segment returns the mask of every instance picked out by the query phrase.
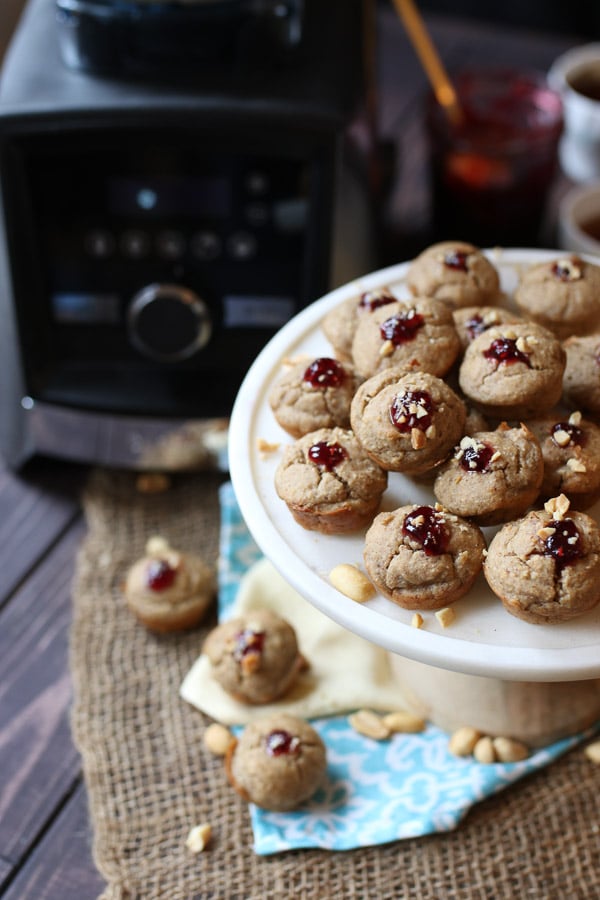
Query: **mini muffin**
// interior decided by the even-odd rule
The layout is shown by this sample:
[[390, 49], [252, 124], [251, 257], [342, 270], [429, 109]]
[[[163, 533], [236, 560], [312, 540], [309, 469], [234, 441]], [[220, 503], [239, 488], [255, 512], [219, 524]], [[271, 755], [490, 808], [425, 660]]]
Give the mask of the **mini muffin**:
[[460, 353], [460, 344], [450, 309], [439, 301], [427, 298], [416, 298], [411, 301], [404, 301], [378, 308], [369, 315], [361, 317], [356, 328], [352, 349], [352, 355], [355, 367], [359, 374], [367, 378], [386, 368], [412, 367], [441, 377], [449, 371]]
[[541, 499], [546, 500], [562, 493], [568, 497], [572, 508], [582, 510], [592, 505], [600, 497], [600, 426], [584, 418], [579, 410], [567, 415], [558, 412], [528, 421], [528, 426], [535, 434], [540, 444], [544, 462], [544, 476], [540, 492]]
[[263, 809], [277, 812], [290, 811], [306, 801], [314, 794], [325, 778], [327, 761], [325, 745], [316, 730], [307, 722], [293, 715], [285, 713], [278, 713], [255, 720], [246, 727], [239, 740], [232, 742], [226, 758], [226, 772], [232, 787], [248, 802], [252, 802]]
[[600, 266], [587, 262], [575, 255], [571, 255], [536, 264], [524, 274], [514, 294], [515, 301], [525, 317], [551, 330], [561, 341], [574, 334], [586, 334], [600, 328]]
[[443, 302], [453, 310], [460, 307], [496, 303], [500, 294], [500, 281], [498, 271], [480, 249], [471, 244], [460, 241], [445, 241], [430, 246], [412, 261], [407, 274], [407, 284], [413, 295], [432, 297]]
[[600, 599], [600, 531], [595, 521], [585, 513], [569, 510], [569, 501], [563, 494], [546, 502], [544, 509], [531, 511], [525, 517], [504, 525], [491, 542], [484, 565], [484, 573], [490, 588], [501, 600], [506, 610], [515, 616], [533, 624], [558, 623], [580, 615], [593, 608]]
[[574, 336], [565, 341], [563, 345], [566, 355], [566, 365], [563, 381], [563, 394], [565, 402], [576, 409], [582, 409], [596, 416], [600, 415], [600, 333], [586, 336]]
[[562, 379], [565, 366], [565, 353], [558, 339], [546, 329], [534, 323], [524, 322], [508, 325], [494, 326], [477, 337], [467, 347], [459, 371], [459, 386], [470, 402], [491, 418], [506, 420], [527, 418], [550, 409], [557, 404], [562, 392]]
[[338, 361], [327, 356], [297, 363], [281, 376], [270, 392], [269, 403], [278, 424], [294, 438], [321, 428], [337, 426], [348, 429], [350, 422], [350, 405], [357, 388], [362, 381], [356, 374], [351, 363]]
[[351, 422], [354, 433], [364, 449], [377, 464], [389, 471], [398, 471], [410, 475], [422, 474], [431, 470], [445, 459], [463, 433], [466, 415], [464, 404], [447, 384], [437, 377], [424, 372], [407, 373], [388, 368], [364, 382], [358, 390], [351, 404]]
[[215, 595], [215, 584], [214, 571], [201, 559], [193, 554], [177, 552], [162, 537], [153, 537], [147, 542], [145, 556], [136, 562], [128, 571], [124, 586], [124, 593], [128, 607], [141, 622], [154, 632], [168, 632], [192, 628], [202, 620]]
[[535, 436], [525, 425], [513, 428], [504, 423], [494, 431], [486, 431], [463, 437], [454, 454], [439, 470], [434, 485], [434, 493], [439, 502], [451, 512], [470, 519], [481, 526], [503, 523], [522, 515], [538, 497], [544, 471], [542, 452]]
[[275, 475], [275, 486], [277, 494], [286, 504], [297, 522], [304, 528], [328, 534], [338, 534], [356, 531], [369, 523], [379, 507], [381, 497], [387, 486], [387, 473], [369, 457], [351, 430], [334, 429], [321, 429], [304, 436], [285, 448]]
[[481, 569], [485, 544], [483, 535], [478, 526], [435, 506], [413, 504], [388, 512], [381, 512], [374, 520], [366, 535], [364, 551], [365, 565], [370, 578], [381, 593], [405, 609], [434, 610], [451, 604], [468, 591]]
[[453, 312], [454, 323], [460, 340], [463, 351], [481, 333], [496, 325], [512, 324], [523, 321], [521, 317], [507, 309], [499, 306], [471, 306], [459, 308]]
[[399, 299], [385, 286], [381, 288], [362, 292], [358, 297], [353, 296], [339, 304], [327, 313], [322, 322], [321, 326], [325, 336], [333, 348], [336, 358], [343, 360], [352, 360], [352, 343], [359, 318], [372, 312], [376, 309], [391, 303], [396, 303]]
[[284, 695], [294, 682], [306, 663], [299, 651], [295, 630], [287, 621], [269, 609], [258, 609], [222, 623], [210, 632], [204, 644], [203, 652], [210, 661], [212, 674], [221, 687], [236, 699], [244, 703], [259, 704], [269, 703]]

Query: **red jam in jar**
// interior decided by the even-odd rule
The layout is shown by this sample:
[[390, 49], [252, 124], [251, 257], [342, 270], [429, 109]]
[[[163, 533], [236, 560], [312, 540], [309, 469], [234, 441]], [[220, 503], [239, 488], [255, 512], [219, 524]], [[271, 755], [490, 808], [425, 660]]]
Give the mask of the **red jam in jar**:
[[503, 337], [493, 340], [488, 349], [482, 352], [485, 358], [494, 360], [501, 364], [510, 364], [521, 362], [531, 369], [531, 365], [527, 354], [518, 349], [516, 340], [511, 338]]
[[313, 387], [318, 388], [339, 387], [344, 381], [346, 377], [346, 372], [344, 368], [337, 360], [326, 357], [321, 357], [314, 360], [306, 369], [303, 376], [303, 381], [307, 382]]
[[173, 584], [176, 574], [176, 569], [163, 559], [154, 559], [149, 564], [146, 577], [147, 585], [151, 590], [158, 592], [168, 589]]
[[331, 471], [348, 457], [346, 449], [337, 442], [329, 443], [325, 441], [321, 441], [311, 446], [308, 451], [309, 460], [329, 471]]
[[282, 729], [270, 732], [265, 739], [265, 745], [267, 753], [271, 756], [292, 755], [298, 753], [300, 746], [300, 739], [295, 735], [293, 735]]
[[380, 327], [380, 334], [383, 341], [389, 340], [395, 347], [414, 340], [418, 332], [423, 326], [425, 321], [423, 317], [412, 308], [406, 312], [400, 313], [390, 317], [383, 322]]
[[560, 520], [553, 520], [549, 525], [555, 531], [544, 540], [544, 555], [554, 558], [558, 575], [566, 566], [574, 563], [583, 556], [583, 549], [581, 545], [581, 536], [573, 520], [567, 518]]
[[431, 425], [432, 417], [436, 410], [436, 405], [428, 392], [418, 390], [414, 391], [408, 391], [404, 394], [395, 397], [390, 407], [390, 418], [393, 425], [402, 433], [409, 433], [414, 427], [424, 431]]
[[405, 518], [402, 529], [402, 534], [421, 545], [426, 555], [431, 556], [441, 555], [446, 552], [449, 541], [449, 536], [445, 525], [444, 516], [433, 507], [424, 505], [416, 508], [409, 513]]

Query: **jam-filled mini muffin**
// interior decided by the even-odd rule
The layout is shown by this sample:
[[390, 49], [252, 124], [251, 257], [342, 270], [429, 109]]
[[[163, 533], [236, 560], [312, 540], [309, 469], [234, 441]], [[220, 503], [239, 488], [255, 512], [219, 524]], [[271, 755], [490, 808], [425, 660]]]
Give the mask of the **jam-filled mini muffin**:
[[562, 340], [574, 334], [587, 334], [600, 328], [600, 266], [587, 262], [575, 255], [569, 255], [533, 265], [523, 276], [514, 294], [515, 301], [525, 317], [546, 327]]
[[285, 448], [275, 475], [275, 486], [277, 494], [287, 505], [295, 520], [304, 528], [328, 534], [338, 534], [356, 531], [369, 523], [379, 507], [381, 497], [387, 486], [387, 473], [370, 458], [350, 429], [321, 429], [303, 436]]
[[192, 628], [202, 620], [216, 593], [214, 571], [201, 559], [193, 554], [176, 551], [161, 536], [148, 539], [144, 556], [129, 569], [124, 586], [124, 592], [127, 604], [136, 617], [151, 630], [157, 632], [168, 632]]
[[544, 476], [540, 491], [541, 498], [546, 500], [562, 493], [570, 499], [571, 507], [579, 510], [589, 508], [600, 496], [600, 426], [584, 418], [579, 410], [569, 414], [555, 413], [527, 421], [528, 426], [535, 434], [540, 444], [544, 462]]
[[252, 802], [262, 809], [279, 812], [291, 810], [310, 799], [325, 779], [327, 765], [326, 748], [317, 731], [306, 721], [288, 713], [278, 713], [256, 719], [247, 726], [238, 740], [232, 743], [226, 757], [226, 772], [232, 787], [248, 802]]
[[500, 293], [500, 281], [498, 271], [481, 250], [469, 243], [458, 241], [445, 241], [430, 246], [415, 258], [411, 264], [407, 273], [407, 284], [414, 296], [429, 296], [441, 301], [453, 309], [465, 306], [492, 304], [498, 301]]
[[405, 609], [434, 610], [451, 604], [468, 591], [481, 569], [485, 544], [483, 535], [478, 526], [436, 506], [414, 504], [401, 507], [391, 512], [380, 512], [366, 534], [364, 553], [365, 566], [370, 578], [381, 593]]
[[470, 402], [491, 418], [506, 420], [527, 418], [550, 409], [558, 403], [562, 392], [562, 379], [565, 367], [565, 353], [558, 339], [546, 329], [532, 321], [492, 327], [474, 339], [466, 349], [459, 371], [460, 388]]
[[377, 308], [371, 315], [361, 317], [357, 325], [352, 348], [353, 362], [358, 373], [367, 378], [387, 368], [412, 367], [441, 377], [449, 371], [460, 353], [460, 344], [450, 309], [439, 301], [427, 298], [416, 298]]
[[479, 335], [496, 325], [512, 324], [523, 321], [521, 317], [507, 309], [499, 306], [470, 306], [459, 308], [453, 312], [453, 318], [463, 351]]
[[563, 345], [566, 355], [566, 365], [563, 381], [563, 394], [565, 402], [576, 409], [582, 409], [596, 416], [600, 416], [600, 333], [586, 336], [574, 336], [566, 340]]
[[434, 483], [434, 494], [440, 503], [455, 514], [468, 518], [482, 526], [502, 523], [522, 515], [538, 497], [544, 471], [542, 452], [535, 436], [525, 425], [513, 428], [503, 423], [494, 431], [486, 431], [463, 437], [453, 455], [439, 470]]
[[209, 633], [202, 650], [210, 662], [212, 675], [225, 691], [241, 702], [253, 704], [269, 703], [284, 695], [295, 681], [300, 671], [306, 667], [306, 662], [299, 650], [295, 630], [287, 621], [273, 611], [266, 609], [257, 609], [219, 624]]
[[580, 615], [593, 608], [600, 599], [600, 530], [594, 520], [585, 513], [570, 510], [568, 500], [563, 494], [546, 502], [544, 509], [532, 511], [522, 518], [504, 525], [491, 541], [484, 565], [484, 574], [491, 589], [501, 600], [506, 610], [515, 616], [533, 624], [558, 623]]
[[350, 405], [355, 392], [362, 380], [355, 372], [352, 364], [327, 357], [319, 357], [312, 360], [306, 360], [296, 363], [280, 377], [270, 392], [269, 403], [278, 424], [293, 437], [299, 437], [318, 428], [339, 426], [348, 429], [350, 422]]
[[321, 324], [323, 333], [333, 348], [335, 357], [341, 360], [352, 360], [352, 345], [357, 325], [360, 318], [383, 306], [395, 303], [399, 300], [386, 286], [376, 289], [363, 291], [357, 296], [352, 296], [339, 304], [327, 313]]
[[365, 381], [358, 390], [351, 404], [351, 422], [354, 433], [364, 449], [377, 464], [389, 471], [398, 471], [410, 475], [419, 475], [428, 472], [445, 459], [463, 433], [466, 415], [464, 404], [447, 384], [439, 378], [424, 372], [408, 374], [389, 368]]

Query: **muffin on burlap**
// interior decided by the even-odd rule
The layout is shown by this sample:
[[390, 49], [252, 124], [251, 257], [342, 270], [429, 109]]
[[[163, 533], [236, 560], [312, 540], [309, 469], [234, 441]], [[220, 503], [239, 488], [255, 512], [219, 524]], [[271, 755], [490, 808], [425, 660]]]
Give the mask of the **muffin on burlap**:
[[587, 262], [575, 255], [567, 255], [533, 265], [523, 276], [513, 296], [524, 317], [540, 324], [552, 331], [559, 339], [563, 340], [574, 334], [587, 334], [600, 328], [600, 266]]
[[269, 394], [269, 404], [279, 425], [293, 437], [299, 437], [318, 428], [339, 426], [347, 429], [350, 424], [350, 403], [362, 379], [355, 372], [351, 363], [339, 361], [329, 357], [319, 357], [312, 360], [304, 360], [293, 365], [278, 379]]
[[583, 409], [596, 416], [600, 416], [600, 333], [586, 336], [574, 336], [566, 340], [563, 345], [566, 355], [566, 366], [563, 379], [563, 396], [566, 403], [576, 409]]
[[352, 296], [336, 306], [326, 314], [321, 324], [323, 333], [333, 348], [335, 356], [340, 360], [352, 360], [352, 345], [357, 325], [360, 318], [371, 313], [376, 309], [397, 302], [398, 298], [385, 286], [380, 288], [361, 292], [358, 296]]
[[558, 623], [580, 615], [593, 608], [600, 601], [600, 530], [596, 522], [584, 512], [570, 511], [568, 500], [563, 494], [546, 502], [544, 509], [531, 511], [525, 517], [504, 525], [491, 541], [484, 565], [485, 577], [491, 589], [501, 600], [506, 610], [515, 616], [533, 624]]
[[452, 457], [440, 468], [434, 483], [434, 493], [437, 499], [445, 508], [458, 515], [468, 518], [481, 526], [486, 526], [506, 522], [523, 514], [538, 497], [544, 471], [542, 453], [538, 441], [532, 431], [523, 424], [519, 427], [511, 428], [503, 422], [495, 431], [480, 432], [462, 438]]
[[444, 241], [430, 246], [417, 256], [410, 265], [407, 274], [407, 284], [413, 295], [432, 297], [443, 302], [452, 309], [466, 306], [494, 304], [500, 296], [500, 280], [498, 271], [482, 251], [470, 243], [459, 241]]
[[275, 474], [275, 486], [277, 494], [286, 504], [297, 522], [304, 528], [328, 534], [338, 534], [356, 531], [369, 523], [379, 507], [381, 497], [387, 486], [387, 473], [371, 459], [350, 429], [321, 429], [304, 436], [285, 448]]
[[232, 787], [247, 801], [267, 810], [279, 812], [292, 810], [307, 800], [314, 794], [325, 778], [327, 762], [325, 745], [317, 732], [308, 722], [287, 713], [276, 713], [256, 720], [247, 725], [240, 738], [231, 744], [226, 757], [226, 772]]
[[479, 335], [496, 325], [512, 324], [523, 321], [521, 317], [506, 308], [498, 306], [470, 306], [460, 308], [453, 311], [453, 318], [463, 351]]
[[527, 418], [550, 409], [557, 404], [562, 392], [562, 379], [565, 366], [565, 353], [558, 339], [546, 329], [532, 322], [525, 322], [492, 327], [474, 339], [466, 349], [459, 371], [460, 388], [471, 403], [491, 418], [506, 420]]
[[483, 535], [478, 526], [436, 506], [414, 504], [378, 514], [366, 534], [364, 553], [365, 566], [370, 578], [381, 593], [405, 609], [434, 610], [451, 604], [468, 591], [481, 569], [485, 544]]
[[294, 682], [306, 663], [299, 649], [295, 631], [291, 624], [274, 612], [266, 609], [257, 609], [219, 624], [207, 635], [202, 651], [210, 661], [213, 678], [232, 696], [243, 703], [258, 704], [269, 703], [284, 695]]
[[367, 316], [362, 316], [358, 322], [352, 346], [352, 357], [357, 372], [365, 378], [385, 369], [409, 366], [441, 377], [448, 372], [460, 353], [460, 343], [449, 308], [439, 301], [427, 298], [416, 298], [378, 308]]
[[540, 444], [544, 463], [544, 475], [540, 491], [540, 498], [546, 500], [562, 493], [568, 497], [572, 508], [581, 510], [590, 507], [600, 496], [600, 426], [584, 418], [579, 410], [566, 415], [556, 411], [546, 416], [528, 420], [528, 426], [536, 436]]
[[466, 415], [464, 404], [445, 382], [433, 375], [423, 372], [405, 373], [398, 370], [387, 369], [362, 383], [351, 404], [351, 422], [354, 433], [369, 456], [384, 469], [414, 475], [428, 472], [445, 459], [463, 433]]
[[214, 571], [199, 556], [174, 550], [165, 539], [157, 536], [148, 540], [144, 557], [134, 563], [128, 571], [124, 585], [124, 594], [128, 607], [145, 626], [156, 632], [168, 632], [192, 628], [202, 620], [215, 595], [216, 588]]

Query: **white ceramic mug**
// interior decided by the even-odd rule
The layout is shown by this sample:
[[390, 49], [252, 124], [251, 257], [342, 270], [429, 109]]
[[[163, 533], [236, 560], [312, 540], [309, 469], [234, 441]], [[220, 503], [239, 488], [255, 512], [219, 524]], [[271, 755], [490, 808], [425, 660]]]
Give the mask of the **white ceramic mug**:
[[586, 185], [581, 185], [571, 189], [563, 198], [559, 205], [558, 222], [558, 244], [561, 249], [588, 254], [596, 254], [600, 256], [600, 181]]
[[[569, 178], [578, 183], [586, 183], [600, 179], [600, 43], [591, 43], [571, 49], [557, 59], [548, 72], [548, 83], [562, 96], [564, 117], [564, 130], [559, 147], [559, 156], [562, 169]], [[597, 86], [598, 90], [588, 90], [589, 85]]]

